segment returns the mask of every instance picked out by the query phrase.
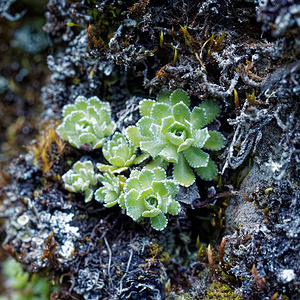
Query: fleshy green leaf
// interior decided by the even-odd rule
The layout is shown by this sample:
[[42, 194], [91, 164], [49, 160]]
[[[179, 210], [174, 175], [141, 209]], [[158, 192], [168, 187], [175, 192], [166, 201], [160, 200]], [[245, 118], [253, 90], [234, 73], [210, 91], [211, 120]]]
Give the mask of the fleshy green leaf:
[[154, 180], [157, 181], [162, 181], [166, 179], [166, 172], [162, 167], [158, 166], [154, 168], [153, 167], [152, 171], [154, 175]]
[[171, 95], [170, 97], [171, 101], [171, 105], [173, 106], [178, 103], [182, 101], [186, 106], [189, 106], [190, 104], [190, 99], [186, 92], [184, 90], [180, 89], [176, 89]]
[[155, 217], [151, 218], [151, 223], [152, 227], [156, 230], [161, 231], [167, 226], [168, 221], [166, 217], [162, 212], [161, 214], [160, 214]]
[[165, 145], [165, 144], [158, 143], [155, 141], [142, 141], [140, 144], [140, 148], [145, 152], [149, 154], [154, 158], [159, 155], [162, 150], [164, 149]]
[[93, 196], [93, 190], [91, 189], [87, 189], [85, 192], [85, 201], [86, 203], [91, 201]]
[[161, 103], [165, 103], [169, 105], [170, 105], [170, 99], [171, 91], [167, 90], [163, 90], [159, 95], [158, 94], [157, 101]]
[[173, 115], [176, 121], [182, 123], [187, 120], [188, 121], [190, 121], [191, 117], [191, 113], [187, 105], [186, 105], [182, 102], [180, 102], [175, 105], [174, 105], [172, 109]]
[[149, 154], [145, 153], [143, 153], [139, 155], [134, 159], [133, 164], [137, 165], [138, 164], [142, 163], [143, 162], [147, 159], [149, 158]]
[[191, 147], [192, 144], [193, 146], [194, 140], [193, 138], [189, 138], [185, 140], [184, 143], [182, 143], [179, 147], [177, 151], [180, 152], [184, 151]]
[[208, 140], [209, 136], [208, 129], [206, 128], [202, 129], [199, 129], [195, 130], [193, 135], [195, 140], [193, 146], [200, 148], [202, 148], [207, 140]]
[[181, 208], [180, 204], [177, 201], [173, 200], [172, 201], [168, 207], [168, 210], [167, 208], [168, 213], [173, 214], [171, 215], [176, 215], [180, 212]]
[[84, 144], [89, 144], [93, 150], [103, 146], [104, 138], [112, 134], [115, 129], [116, 125], [111, 119], [111, 111], [109, 103], [100, 101], [96, 96], [89, 99], [79, 95], [76, 99], [74, 104], [69, 104], [63, 107], [63, 113], [64, 119], [60, 126], [58, 127], [57, 132], [61, 138], [68, 141], [72, 145], [77, 148], [79, 148]]
[[139, 193], [135, 190], [130, 190], [125, 196], [125, 203], [127, 211], [127, 214], [135, 221], [137, 221], [142, 215], [142, 214], [146, 209], [146, 208], [143, 201], [139, 201]]
[[191, 121], [194, 129], [200, 129], [202, 128], [208, 123], [207, 116], [206, 112], [204, 108], [196, 107], [192, 110], [191, 117]]
[[155, 217], [161, 213], [161, 210], [157, 208], [153, 208], [152, 210], [148, 210], [144, 212], [143, 212], [142, 216], [144, 217], [148, 217], [152, 218]]
[[[140, 132], [140, 135], [143, 137], [151, 137], [150, 128], [153, 122], [153, 119], [149, 117], [144, 117], [140, 119], [137, 124]], [[135, 143], [133, 142], [132, 142], [133, 144]]]
[[140, 173], [139, 179], [140, 187], [141, 185], [142, 189], [147, 188], [149, 187], [154, 179], [155, 175], [154, 174], [151, 170], [147, 169], [143, 169]]
[[224, 136], [220, 133], [215, 131], [209, 131], [209, 137], [205, 143], [204, 146], [204, 148], [211, 150], [215, 150], [216, 151], [221, 149], [225, 146], [226, 140]]
[[217, 176], [217, 167], [214, 161], [210, 159], [207, 166], [205, 167], [196, 168], [195, 170], [197, 174], [198, 174], [200, 178], [204, 180], [209, 181], [213, 179]]
[[140, 182], [138, 178], [134, 177], [131, 177], [126, 181], [125, 188], [126, 191], [130, 191], [132, 189], [141, 190]]
[[181, 155], [180, 153], [178, 163], [176, 164], [174, 164], [173, 175], [174, 177], [180, 185], [187, 187], [193, 184], [195, 180], [195, 176], [188, 163], [184, 157], [182, 153]]
[[159, 154], [159, 156], [163, 158], [165, 160], [171, 163], [177, 163], [178, 159], [177, 147], [171, 144], [168, 144]]
[[188, 162], [191, 167], [195, 168], [200, 167], [206, 167], [209, 160], [209, 154], [198, 148], [194, 147], [191, 147], [184, 151], [183, 152], [183, 153]]
[[140, 114], [143, 116], [150, 116], [152, 108], [152, 107], [156, 102], [152, 100], [148, 99], [146, 99], [142, 100], [139, 104], [139, 106]]
[[96, 138], [94, 134], [92, 133], [83, 133], [79, 136], [80, 140], [81, 145], [82, 144], [89, 143], [93, 142]]
[[215, 102], [211, 100], [207, 100], [203, 102], [197, 107], [205, 109], [206, 114], [207, 118], [207, 123], [209, 123], [213, 121], [220, 113], [220, 109], [219, 105]]
[[157, 124], [161, 124], [163, 118], [168, 117], [171, 113], [170, 106], [164, 103], [157, 103], [153, 105], [151, 112], [151, 118], [153, 118]]
[[138, 128], [135, 126], [130, 126], [129, 128], [128, 126], [126, 133], [127, 137], [133, 145], [138, 146], [139, 146], [141, 139], [140, 133]]

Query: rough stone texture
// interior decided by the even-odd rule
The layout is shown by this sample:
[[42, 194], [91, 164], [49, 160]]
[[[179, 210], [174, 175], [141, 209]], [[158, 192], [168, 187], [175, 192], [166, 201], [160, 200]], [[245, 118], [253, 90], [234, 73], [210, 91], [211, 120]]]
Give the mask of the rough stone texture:
[[[50, 171], [44, 174], [32, 162], [32, 155], [28, 154], [13, 161], [7, 171], [11, 179], [10, 183], [1, 190], [1, 214], [7, 217], [3, 247], [31, 272], [46, 270], [62, 282], [58, 299], [177, 299], [181, 297], [203, 299], [214, 277], [246, 299], [270, 299], [277, 291], [279, 299], [285, 295], [291, 299], [296, 299], [299, 292], [299, 176], [299, 111], [300, 81], [298, 4], [294, 1], [223, 1], [219, 0], [197, 1], [139, 1], [139, 6], [133, 6], [134, 1], [79, 1], [49, 0], [44, 29], [49, 35], [53, 44], [47, 62], [51, 75], [50, 82], [42, 88], [41, 98], [44, 105], [41, 122], [53, 119], [61, 119], [61, 108], [68, 103], [73, 103], [77, 95], [96, 96], [111, 103], [114, 117], [120, 130], [138, 120], [138, 102], [145, 97], [154, 97], [163, 86], [170, 89], [183, 88], [191, 97], [193, 107], [208, 97], [217, 100], [221, 107], [221, 116], [210, 127], [224, 133], [228, 142], [222, 153], [213, 154], [220, 171], [217, 181], [209, 183], [198, 180], [190, 191], [181, 190], [179, 195], [183, 209], [179, 216], [171, 218], [167, 229], [163, 232], [153, 231], [147, 222], [136, 224], [116, 208], [107, 209], [97, 202], [85, 204], [82, 195], [67, 193], [59, 179], [77, 159], [88, 158], [94, 162], [104, 161], [100, 150], [89, 153], [67, 146], [60, 156], [53, 143], [52, 153], [56, 159]], [[222, 251], [216, 255], [226, 223], [225, 267], [222, 262]], [[207, 258], [209, 242], [213, 247], [214, 274], [210, 273]], [[232, 185], [238, 193], [228, 202], [227, 184]], [[196, 242], [198, 235], [204, 250], [197, 255]], [[1, 0], [1, 14], [9, 11], [10, 0], [5, 7]], [[170, 258], [168, 262], [164, 261], [162, 251], [167, 251]], [[156, 252], [152, 248], [156, 242], [162, 249]], [[239, 98], [234, 101], [233, 90], [238, 92]], [[222, 29], [225, 35], [222, 41]]]

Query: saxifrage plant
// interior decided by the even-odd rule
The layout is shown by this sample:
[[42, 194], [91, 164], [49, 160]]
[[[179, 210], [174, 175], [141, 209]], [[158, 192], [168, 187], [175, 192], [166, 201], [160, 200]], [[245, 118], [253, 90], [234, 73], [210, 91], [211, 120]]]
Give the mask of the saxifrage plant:
[[109, 102], [103, 102], [97, 97], [92, 97], [88, 99], [82, 96], [76, 97], [75, 104], [68, 104], [63, 107], [63, 120], [56, 130], [60, 137], [64, 140], [68, 141], [73, 147], [79, 148], [84, 145], [89, 146], [84, 148], [96, 149], [102, 147], [107, 137], [113, 134], [116, 127], [115, 123], [111, 119], [111, 108]]
[[145, 153], [138, 156], [136, 155], [137, 147], [131, 144], [125, 136], [118, 132], [116, 132], [109, 141], [107, 139], [103, 146], [102, 151], [105, 158], [111, 165], [104, 164], [98, 163], [97, 167], [101, 172], [105, 172], [106, 170], [110, 170], [114, 173], [120, 173], [126, 170], [134, 164], [138, 164], [148, 157]]
[[129, 215], [135, 222], [143, 218], [150, 218], [152, 227], [157, 230], [163, 230], [167, 225], [168, 221], [165, 214], [177, 215], [180, 211], [180, 205], [174, 198], [179, 189], [178, 184], [173, 180], [166, 179], [166, 174], [164, 168], [157, 167], [150, 170], [145, 168], [140, 171], [134, 170], [130, 173], [130, 178], [126, 181], [124, 191], [124, 204], [120, 203], [121, 206], [125, 206], [127, 215]]
[[131, 143], [150, 155], [153, 158], [160, 158], [174, 165], [173, 172], [174, 178], [182, 185], [186, 187], [192, 185], [195, 180], [195, 176], [191, 168], [193, 168], [200, 177], [205, 180], [211, 180], [216, 176], [217, 172], [216, 164], [211, 160], [209, 154], [201, 149], [214, 150], [218, 150], [225, 146], [225, 138], [221, 133], [214, 131], [210, 131], [205, 126], [211, 122], [219, 115], [220, 111], [219, 105], [211, 100], [206, 101], [195, 107], [191, 112], [189, 108], [190, 102], [190, 98], [183, 90], [178, 89], [173, 92], [165, 91], [158, 96], [157, 101], [147, 99], [140, 102], [139, 108], [142, 118], [138, 121], [137, 126], [130, 126], [127, 130], [127, 136]]
[[120, 198], [122, 195], [123, 189], [125, 184], [126, 178], [125, 176], [121, 175], [116, 176], [109, 170], [107, 170], [104, 174], [98, 175], [98, 179], [102, 184], [103, 186], [96, 190], [95, 193], [95, 200], [104, 204], [105, 207], [111, 207], [119, 203]]
[[84, 192], [85, 196], [85, 202], [91, 201], [93, 196], [94, 190], [94, 186], [98, 183], [97, 177], [94, 171], [94, 167], [92, 161], [83, 161], [85, 162], [77, 161], [69, 171], [62, 176], [63, 183], [66, 189], [71, 192]]

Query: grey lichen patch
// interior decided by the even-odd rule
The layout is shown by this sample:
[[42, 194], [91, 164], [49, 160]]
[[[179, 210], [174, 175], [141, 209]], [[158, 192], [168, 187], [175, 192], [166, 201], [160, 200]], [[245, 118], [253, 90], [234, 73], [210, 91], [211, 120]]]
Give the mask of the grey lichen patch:
[[[299, 105], [299, 63], [297, 56], [298, 34], [291, 36], [298, 28], [298, 6], [292, 1], [185, 1], [133, 1], [144, 5], [140, 15], [130, 13], [133, 4], [126, 1], [75, 1], [49, 0], [45, 28], [55, 45], [47, 62], [51, 72], [50, 81], [43, 89], [41, 96], [45, 108], [41, 120], [59, 119], [62, 108], [73, 103], [78, 96], [83, 95], [88, 99], [94, 95], [110, 103], [112, 116], [119, 131], [124, 135], [126, 126], [135, 126], [141, 117], [138, 111], [139, 102], [146, 97], [151, 102], [162, 87], [171, 90], [184, 89], [190, 97], [191, 110], [209, 98], [220, 103], [220, 117], [208, 125], [207, 132], [223, 132], [227, 141], [223, 155], [218, 151], [210, 154], [219, 170], [224, 170], [209, 185], [198, 178], [188, 191], [183, 187], [176, 199], [182, 208], [176, 217], [168, 214], [168, 226], [163, 233], [153, 231], [147, 219], [138, 224], [115, 207], [108, 209], [98, 202], [84, 203], [81, 193], [70, 193], [63, 188], [61, 178], [80, 157], [95, 162], [106, 163], [100, 149], [88, 153], [67, 145], [63, 155], [53, 150], [55, 161], [49, 174], [43, 174], [32, 164], [30, 155], [17, 159], [10, 168], [11, 183], [1, 191], [4, 207], [0, 211], [7, 216], [4, 248], [31, 271], [46, 269], [55, 278], [61, 279], [62, 285], [58, 298], [101, 299], [162, 299], [183, 296], [189, 299], [204, 298], [213, 280], [204, 254], [209, 242], [212, 246], [215, 262], [219, 259], [216, 254], [225, 221], [227, 238], [224, 257], [225, 268], [220, 270], [219, 278], [224, 279], [230, 288], [247, 299], [272, 298], [277, 292], [279, 297], [295, 297], [299, 286], [298, 274], [299, 230], [298, 178], [299, 174]], [[106, 191], [114, 191], [113, 197], [105, 200], [110, 207], [117, 203], [122, 182], [111, 177], [102, 179], [107, 185], [97, 200], [104, 201]], [[169, 261], [165, 266], [160, 258], [149, 254], [147, 250], [154, 240], [168, 251]], [[198, 234], [203, 250], [202, 261], [198, 261], [196, 243]], [[234, 184], [235, 196], [229, 202], [226, 184]], [[156, 206], [157, 195], [145, 200]], [[173, 171], [167, 168], [165, 180], [170, 180]], [[129, 176], [134, 164], [129, 166], [124, 175]], [[189, 161], [197, 165], [192, 156], [187, 154]], [[210, 179], [216, 174], [216, 168], [212, 168]], [[229, 204], [224, 220], [224, 207]], [[205, 200], [194, 205], [200, 197]], [[132, 197], [130, 204], [137, 204]], [[5, 85], [5, 93], [10, 89]], [[118, 152], [111, 151], [113, 157]]]

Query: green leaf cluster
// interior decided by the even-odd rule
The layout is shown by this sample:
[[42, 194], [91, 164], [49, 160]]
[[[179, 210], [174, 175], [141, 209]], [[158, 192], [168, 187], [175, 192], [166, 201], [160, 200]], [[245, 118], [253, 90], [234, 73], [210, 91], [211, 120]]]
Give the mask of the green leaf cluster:
[[69, 142], [73, 147], [79, 148], [86, 143], [91, 149], [96, 149], [102, 147], [107, 137], [111, 135], [114, 132], [116, 125], [111, 119], [111, 109], [109, 103], [100, 101], [98, 97], [92, 97], [88, 99], [82, 96], [76, 97], [75, 104], [64, 105], [63, 110], [63, 122], [58, 127], [56, 131], [61, 138]]
[[92, 200], [94, 190], [93, 188], [97, 183], [97, 177], [94, 171], [94, 167], [92, 161], [83, 161], [85, 162], [77, 161], [69, 171], [62, 176], [63, 183], [66, 189], [71, 192], [84, 192], [85, 196], [85, 202], [88, 202]]
[[[217, 166], [210, 156], [208, 151], [220, 150], [225, 144], [225, 139], [222, 134], [216, 131], [209, 130], [207, 126], [220, 114], [220, 107], [211, 100], [205, 101], [190, 110], [190, 99], [184, 90], [178, 89], [172, 92], [165, 90], [158, 96], [157, 100], [145, 99], [139, 103], [141, 118], [135, 126], [131, 126], [126, 129], [126, 136], [118, 132], [114, 133], [116, 125], [111, 119], [111, 111], [109, 103], [101, 102], [96, 96], [88, 99], [81, 96], [77, 98], [74, 104], [65, 106], [63, 110], [64, 120], [57, 130], [58, 134], [73, 145], [78, 148], [85, 144], [89, 144], [91, 149], [102, 147], [102, 154], [108, 163], [96, 163], [97, 169], [101, 172], [96, 174], [92, 161], [78, 162], [62, 177], [66, 189], [72, 192], [84, 192], [86, 202], [91, 201], [93, 197], [106, 207], [120, 206], [123, 211], [135, 221], [139, 221], [145, 218], [149, 218], [153, 228], [157, 230], [163, 230], [168, 224], [167, 214], [176, 215], [180, 212], [180, 204], [174, 199], [181, 185], [188, 187], [195, 181], [195, 173], [205, 180], [211, 180], [217, 175]], [[173, 164], [173, 179], [167, 178], [165, 169], [169, 164]], [[141, 163], [145, 166], [141, 170]], [[101, 186], [97, 187], [100, 182]]]
[[116, 132], [111, 139], [106, 141], [103, 146], [102, 151], [105, 158], [111, 165], [104, 164], [98, 163], [97, 166], [100, 171], [104, 172], [110, 169], [114, 173], [120, 173], [128, 169], [132, 165], [141, 163], [145, 159], [149, 156], [144, 154], [137, 157], [136, 155], [137, 147], [133, 146], [128, 140], [125, 136], [118, 132]]
[[133, 220], [137, 221], [143, 218], [150, 218], [152, 227], [157, 230], [163, 230], [167, 225], [168, 221], [165, 215], [168, 213], [176, 216], [180, 211], [180, 205], [174, 198], [178, 191], [179, 190], [178, 185], [174, 180], [170, 180], [166, 178], [166, 174], [164, 169], [157, 166], [156, 168], [150, 169], [145, 168], [140, 171], [135, 170], [131, 172], [130, 178], [126, 182], [124, 193], [124, 201], [126, 212]]
[[195, 180], [195, 176], [192, 167], [200, 177], [205, 180], [211, 180], [217, 175], [217, 169], [216, 165], [207, 152], [201, 149], [210, 150], [219, 150], [225, 146], [225, 139], [223, 135], [216, 131], [209, 131], [206, 126], [211, 122], [219, 115], [220, 111], [218, 104], [210, 100], [204, 102], [190, 110], [190, 99], [186, 92], [180, 89], [178, 89], [173, 92], [167, 91], [162, 92], [158, 97], [156, 101], [147, 99], [142, 101], [139, 106], [141, 117], [136, 126], [132, 126], [127, 129], [127, 136], [131, 143], [153, 158], [159, 158], [169, 163], [173, 163], [173, 176], [180, 184], [187, 187], [193, 184]]

